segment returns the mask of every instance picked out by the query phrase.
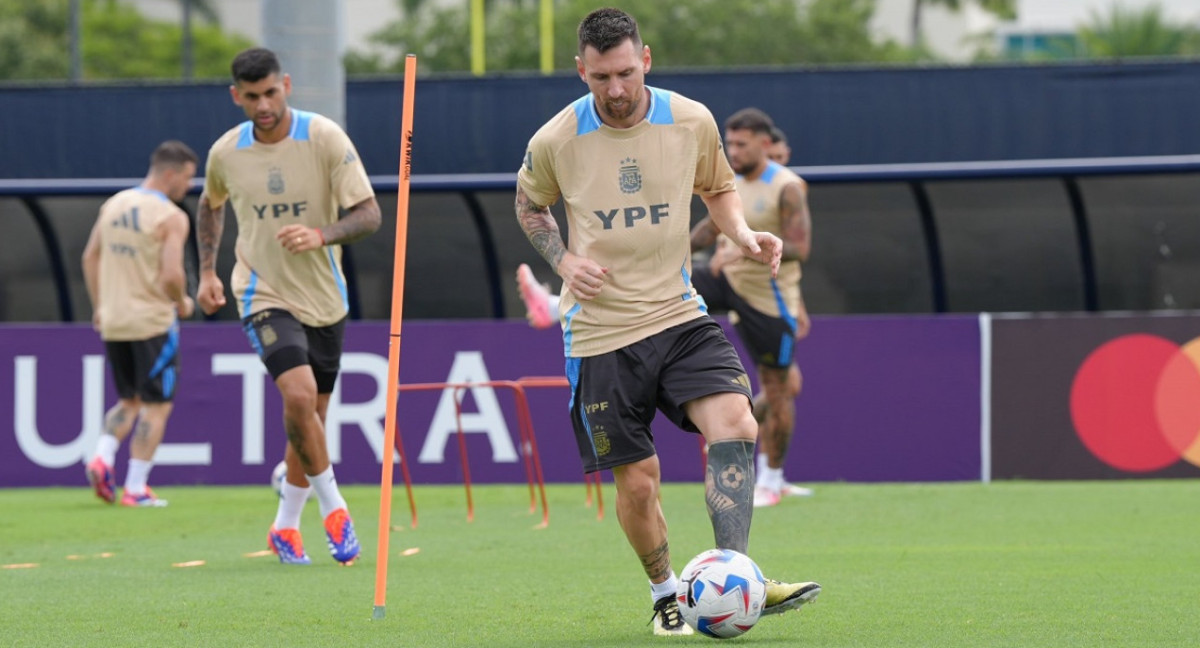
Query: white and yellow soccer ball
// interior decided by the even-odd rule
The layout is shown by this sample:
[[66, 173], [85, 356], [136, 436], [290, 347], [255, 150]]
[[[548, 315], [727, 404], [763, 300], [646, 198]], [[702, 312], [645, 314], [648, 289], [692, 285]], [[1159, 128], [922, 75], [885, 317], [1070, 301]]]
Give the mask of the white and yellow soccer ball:
[[711, 549], [696, 556], [684, 568], [680, 575], [677, 602], [684, 621], [701, 634], [716, 638], [730, 638], [739, 636], [750, 630], [761, 617], [766, 598], [766, 583], [761, 571], [754, 561], [743, 553], [727, 549]]

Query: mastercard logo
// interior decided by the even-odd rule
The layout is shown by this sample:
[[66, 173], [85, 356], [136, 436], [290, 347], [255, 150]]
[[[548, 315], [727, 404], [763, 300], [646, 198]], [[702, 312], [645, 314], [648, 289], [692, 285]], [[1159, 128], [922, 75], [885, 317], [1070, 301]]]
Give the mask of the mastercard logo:
[[1148, 334], [1130, 334], [1108, 341], [1088, 355], [1074, 377], [1070, 397], [1070, 411], [1075, 430], [1082, 443], [1100, 460], [1112, 467], [1129, 472], [1147, 472], [1164, 469], [1182, 460], [1200, 467], [1200, 337], [1181, 346], [1164, 338]]

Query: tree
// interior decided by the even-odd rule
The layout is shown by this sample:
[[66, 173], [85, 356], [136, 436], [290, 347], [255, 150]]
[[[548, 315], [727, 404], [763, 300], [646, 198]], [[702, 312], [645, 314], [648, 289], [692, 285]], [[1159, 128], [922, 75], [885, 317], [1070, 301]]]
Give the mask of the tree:
[[[874, 0], [814, 0], [802, 4], [792, 0], [694, 0], [685, 3], [656, 0], [627, 0], [621, 6], [638, 18], [644, 41], [652, 46], [656, 68], [743, 65], [784, 65], [895, 60], [907, 58], [907, 51], [893, 43], [874, 43], [867, 25], [874, 8]], [[346, 58], [347, 74], [399, 72], [404, 52], [419, 53], [423, 71], [461, 71], [469, 69], [469, 17], [464, 3], [441, 6], [416, 0], [403, 0], [402, 18], [383, 27], [369, 38], [383, 53], [351, 52]], [[538, 69], [538, 0], [492, 0], [487, 9], [487, 68], [492, 71]], [[556, 4], [554, 29], [555, 69], [573, 70], [578, 20], [597, 6], [595, 0], [559, 0]]]
[[[131, 78], [179, 78], [181, 69], [182, 31], [178, 24], [146, 19], [132, 7], [114, 0], [83, 0], [81, 5], [83, 78], [89, 80]], [[69, 4], [67, 0], [0, 0], [0, 15], [7, 17], [0, 24], [0, 80], [44, 80], [68, 78], [70, 70], [67, 34]], [[228, 62], [238, 52], [253, 44], [247, 39], [223, 34], [215, 23], [192, 26], [196, 77], [226, 77]], [[199, 13], [204, 16], [203, 3], [194, 1]]]
[[1116, 3], [1109, 7], [1107, 13], [1092, 11], [1089, 22], [1079, 29], [1079, 37], [1088, 58], [1118, 58], [1138, 56], [1169, 56], [1192, 55], [1200, 53], [1200, 30], [1186, 26], [1170, 23], [1157, 3], [1138, 9], [1132, 8]]

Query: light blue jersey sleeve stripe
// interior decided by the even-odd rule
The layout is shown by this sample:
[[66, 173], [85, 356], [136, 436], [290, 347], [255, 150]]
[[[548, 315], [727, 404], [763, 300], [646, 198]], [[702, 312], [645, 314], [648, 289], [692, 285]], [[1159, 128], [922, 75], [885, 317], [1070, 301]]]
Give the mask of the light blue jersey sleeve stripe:
[[780, 313], [780, 317], [786, 322], [794, 335], [797, 329], [797, 320], [788, 310], [784, 299], [779, 287], [776, 279], [772, 278], [770, 283], [777, 307]]
[[563, 326], [564, 354], [567, 358], [571, 356], [573, 341], [573, 319], [582, 307], [577, 302], [564, 316]]
[[578, 99], [572, 104], [577, 120], [577, 130], [576, 135], [583, 135], [597, 130], [600, 126], [600, 121], [595, 109], [595, 104], [592, 93]]
[[760, 178], [763, 183], [768, 184], [772, 182], [776, 175], [782, 167], [776, 162], [769, 160], [767, 166]]
[[254, 142], [253, 131], [253, 123], [249, 121], [241, 123], [236, 148], [239, 149], [246, 148], [252, 146]]
[[293, 139], [299, 141], [308, 141], [310, 138], [310, 126], [314, 113], [295, 109], [292, 109], [293, 120], [289, 136]]
[[673, 115], [670, 104], [671, 92], [666, 90], [647, 86], [651, 94], [651, 105], [647, 117], [651, 124], [666, 125], [674, 123]]
[[[685, 301], [692, 299], [692, 283], [690, 279], [690, 275], [685, 264], [680, 268], [685, 290], [681, 297]], [[695, 299], [701, 312], [707, 314], [707, 305], [702, 295], [696, 292]]]
[[332, 248], [326, 246], [327, 257], [341, 297], [344, 309], [349, 310], [348, 293], [344, 278], [335, 261]]
[[258, 279], [257, 272], [252, 270], [248, 284], [242, 298], [242, 317], [248, 317], [252, 314], [251, 309], [253, 297], [255, 293]]
[[158, 199], [164, 202], [171, 202], [167, 196], [160, 191], [148, 188], [143, 186], [133, 188], [140, 193], [156, 197]]

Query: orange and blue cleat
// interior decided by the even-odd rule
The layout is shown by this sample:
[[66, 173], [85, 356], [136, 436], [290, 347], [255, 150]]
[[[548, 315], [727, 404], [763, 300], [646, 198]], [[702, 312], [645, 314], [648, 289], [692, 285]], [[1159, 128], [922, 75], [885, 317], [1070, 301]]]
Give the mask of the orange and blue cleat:
[[359, 556], [360, 546], [355, 533], [352, 520], [345, 508], [339, 508], [326, 516], [324, 523], [328, 547], [333, 558], [344, 565], [350, 565]]
[[96, 495], [107, 503], [114, 503], [116, 499], [115, 475], [111, 467], [106, 464], [98, 455], [86, 465], [86, 476]]
[[168, 502], [157, 497], [153, 490], [147, 486], [144, 492], [140, 493], [130, 493], [126, 488], [120, 502], [120, 506], [131, 507], [166, 507]]
[[276, 529], [273, 524], [268, 533], [268, 545], [271, 551], [277, 555], [281, 564], [291, 564], [306, 565], [311, 564], [311, 560], [304, 550], [301, 535], [298, 529], [290, 528]]

